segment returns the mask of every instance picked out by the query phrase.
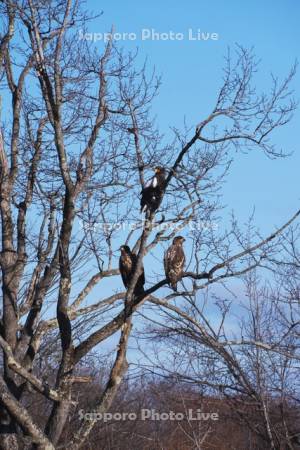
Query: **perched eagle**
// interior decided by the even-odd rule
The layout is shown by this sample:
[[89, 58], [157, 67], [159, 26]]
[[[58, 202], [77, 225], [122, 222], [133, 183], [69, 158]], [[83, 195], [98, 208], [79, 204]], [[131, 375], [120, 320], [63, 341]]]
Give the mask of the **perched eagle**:
[[155, 167], [155, 174], [152, 179], [148, 182], [141, 192], [141, 212], [152, 213], [156, 211], [159, 207], [163, 197], [165, 185], [165, 169], [161, 167]]
[[[124, 245], [120, 247], [121, 255], [119, 259], [119, 267], [123, 283], [127, 290], [129, 286], [134, 273], [137, 261], [137, 257], [130, 249], [128, 245]], [[144, 292], [145, 276], [144, 272], [144, 268], [142, 268], [142, 271], [137, 281], [134, 292], [135, 295], [139, 295]]]
[[164, 265], [166, 277], [170, 286], [177, 292], [177, 282], [181, 280], [183, 272], [185, 261], [185, 255], [183, 250], [182, 245], [185, 240], [182, 236], [178, 236], [173, 239], [173, 244], [166, 250], [164, 257]]

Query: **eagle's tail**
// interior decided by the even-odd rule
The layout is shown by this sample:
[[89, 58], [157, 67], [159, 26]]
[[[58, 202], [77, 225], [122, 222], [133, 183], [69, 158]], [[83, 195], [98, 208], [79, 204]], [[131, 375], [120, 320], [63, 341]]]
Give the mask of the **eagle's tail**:
[[177, 282], [171, 282], [170, 285], [172, 289], [176, 292], [177, 292]]

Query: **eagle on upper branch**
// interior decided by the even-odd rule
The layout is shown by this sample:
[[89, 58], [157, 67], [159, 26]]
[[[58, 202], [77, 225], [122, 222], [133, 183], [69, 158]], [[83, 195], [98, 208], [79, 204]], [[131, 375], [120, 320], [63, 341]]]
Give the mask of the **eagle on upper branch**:
[[160, 167], [155, 167], [155, 174], [152, 178], [141, 191], [141, 212], [146, 212], [147, 215], [156, 211], [159, 207], [162, 200], [164, 194], [165, 184], [165, 176], [166, 172], [164, 168]]

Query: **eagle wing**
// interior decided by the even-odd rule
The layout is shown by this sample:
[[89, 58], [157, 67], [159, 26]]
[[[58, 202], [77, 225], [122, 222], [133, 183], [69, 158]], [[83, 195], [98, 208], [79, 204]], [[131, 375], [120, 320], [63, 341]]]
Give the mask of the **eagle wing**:
[[185, 262], [185, 255], [183, 251], [182, 247], [177, 247], [175, 252], [174, 254], [174, 258], [172, 261], [173, 269], [176, 273], [178, 276], [178, 280], [181, 279]]
[[148, 209], [153, 212], [157, 210], [160, 205], [163, 196], [164, 188], [164, 178], [159, 177], [155, 174], [145, 185], [141, 192], [141, 213]]
[[155, 189], [151, 186], [147, 186], [149, 187], [145, 187], [141, 192], [141, 211], [143, 211], [144, 207], [149, 205], [152, 203], [155, 196]]
[[127, 256], [122, 256], [122, 254], [119, 260], [119, 268], [123, 282], [125, 287], [128, 288], [128, 287], [130, 283], [132, 271], [132, 261], [129, 255]]

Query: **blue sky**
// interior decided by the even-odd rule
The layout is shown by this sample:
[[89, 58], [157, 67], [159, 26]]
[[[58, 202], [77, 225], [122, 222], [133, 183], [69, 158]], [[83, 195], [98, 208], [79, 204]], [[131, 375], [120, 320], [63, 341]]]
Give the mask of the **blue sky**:
[[[207, 116], [214, 107], [217, 91], [221, 84], [223, 59], [228, 47], [234, 47], [236, 43], [246, 47], [254, 47], [257, 57], [261, 59], [260, 70], [256, 77], [258, 90], [268, 90], [271, 72], [281, 78], [285, 76], [299, 55], [300, 30], [298, 25], [300, 20], [300, 3], [295, 0], [272, 0], [244, 2], [235, 0], [222, 1], [218, 0], [207, 2], [196, 0], [181, 2], [152, 0], [151, 2], [131, 1], [104, 1], [87, 0], [87, 7], [97, 12], [103, 11], [103, 15], [94, 21], [88, 30], [92, 33], [101, 33], [110, 31], [112, 24], [116, 32], [125, 33], [135, 33], [137, 37], [136, 41], [123, 40], [120, 44], [126, 49], [131, 50], [138, 47], [140, 62], [147, 58], [150, 67], [155, 66], [163, 81], [159, 95], [153, 103], [153, 112], [156, 116], [160, 131], [171, 136], [170, 126], [183, 127], [184, 119], [188, 125], [193, 127]], [[223, 190], [223, 202], [228, 207], [222, 212], [221, 227], [226, 227], [230, 213], [233, 209], [240, 223], [245, 223], [255, 207], [255, 222], [265, 235], [284, 222], [300, 207], [300, 193], [299, 180], [300, 152], [298, 134], [300, 110], [295, 115], [293, 121], [274, 135], [274, 142], [288, 152], [295, 152], [287, 159], [270, 160], [258, 150], [249, 154], [236, 154], [228, 179]], [[179, 40], [171, 41], [162, 41], [140, 40], [141, 33], [144, 28], [151, 29], [161, 33], [170, 31], [187, 34], [190, 27], [194, 33], [199, 29], [205, 33], [218, 33], [218, 40], [200, 41]], [[293, 82], [296, 98], [300, 100], [300, 71]], [[210, 316], [213, 321], [215, 312], [211, 310]]]
[[[207, 116], [215, 105], [217, 90], [221, 86], [222, 69], [228, 46], [233, 47], [237, 43], [247, 47], [254, 47], [257, 57], [261, 59], [260, 70], [256, 77], [258, 90], [268, 88], [271, 72], [282, 78], [288, 73], [289, 69], [299, 55], [300, 29], [300, 3], [296, 0], [272, 0], [244, 2], [235, 0], [216, 0], [208, 2], [194, 0], [176, 3], [169, 0], [162, 2], [155, 0], [151, 2], [129, 1], [88, 0], [86, 7], [97, 12], [103, 11], [103, 15], [90, 24], [89, 32], [98, 33], [108, 32], [113, 24], [116, 32], [136, 33], [138, 39], [134, 41], [123, 40], [120, 44], [127, 50], [139, 47], [139, 59], [141, 63], [146, 57], [150, 68], [155, 66], [163, 81], [159, 95], [153, 103], [153, 114], [157, 116], [157, 122], [161, 131], [172, 138], [171, 127], [183, 128], [184, 118], [188, 125], [193, 127]], [[300, 165], [300, 153], [298, 133], [300, 114], [300, 109], [295, 115], [293, 121], [274, 135], [274, 141], [285, 150], [294, 152], [292, 156], [285, 159], [271, 160], [257, 150], [249, 154], [236, 154], [227, 182], [223, 190], [223, 203], [228, 206], [222, 213], [221, 226], [226, 226], [230, 212], [234, 210], [237, 217], [241, 223], [245, 222], [255, 207], [255, 221], [265, 235], [273, 231], [273, 227], [281, 225], [300, 207], [299, 169]], [[218, 33], [218, 40], [200, 41], [179, 40], [171, 41], [162, 41], [140, 40], [141, 33], [144, 28], [167, 33], [171, 31], [187, 35], [188, 29], [192, 29], [194, 35], [199, 28], [204, 33]], [[296, 98], [300, 99], [300, 70], [293, 83]], [[94, 290], [90, 298], [98, 299]]]
[[[217, 90], [221, 82], [223, 59], [228, 47], [238, 43], [246, 47], [254, 47], [257, 57], [261, 59], [260, 70], [257, 76], [257, 90], [268, 88], [271, 72], [280, 77], [286, 75], [290, 67], [299, 55], [300, 30], [298, 25], [300, 18], [300, 3], [295, 0], [280, 1], [274, 0], [243, 2], [235, 0], [206, 2], [202, 1], [174, 2], [168, 0], [163, 2], [113, 1], [105, 0], [101, 2], [89, 0], [86, 6], [96, 12], [103, 11], [103, 15], [96, 20], [88, 31], [101, 33], [109, 30], [113, 24], [117, 33], [136, 33], [137, 37], [135, 41], [123, 40], [121, 43], [124, 48], [132, 49], [138, 46], [141, 60], [147, 57], [149, 66], [155, 66], [158, 73], [162, 75], [163, 83], [158, 97], [153, 104], [153, 111], [156, 115], [160, 129], [167, 135], [170, 126], [182, 127], [184, 118], [188, 125], [193, 126], [205, 117], [214, 105]], [[224, 202], [228, 207], [224, 214], [224, 222], [232, 208], [241, 222], [245, 222], [255, 206], [257, 223], [263, 232], [268, 232], [273, 225], [280, 225], [300, 204], [298, 173], [300, 165], [300, 151], [297, 133], [300, 115], [298, 110], [292, 122], [274, 136], [274, 141], [285, 150], [294, 152], [293, 156], [286, 159], [271, 160], [258, 151], [247, 155], [236, 155], [230, 175], [223, 191]], [[187, 34], [190, 27], [195, 34], [198, 29], [206, 33], [218, 33], [218, 40], [202, 41], [177, 40], [161, 41], [141, 40], [141, 33], [143, 28], [152, 29], [159, 33], [172, 31]], [[299, 100], [300, 73], [298, 73], [292, 85]]]

